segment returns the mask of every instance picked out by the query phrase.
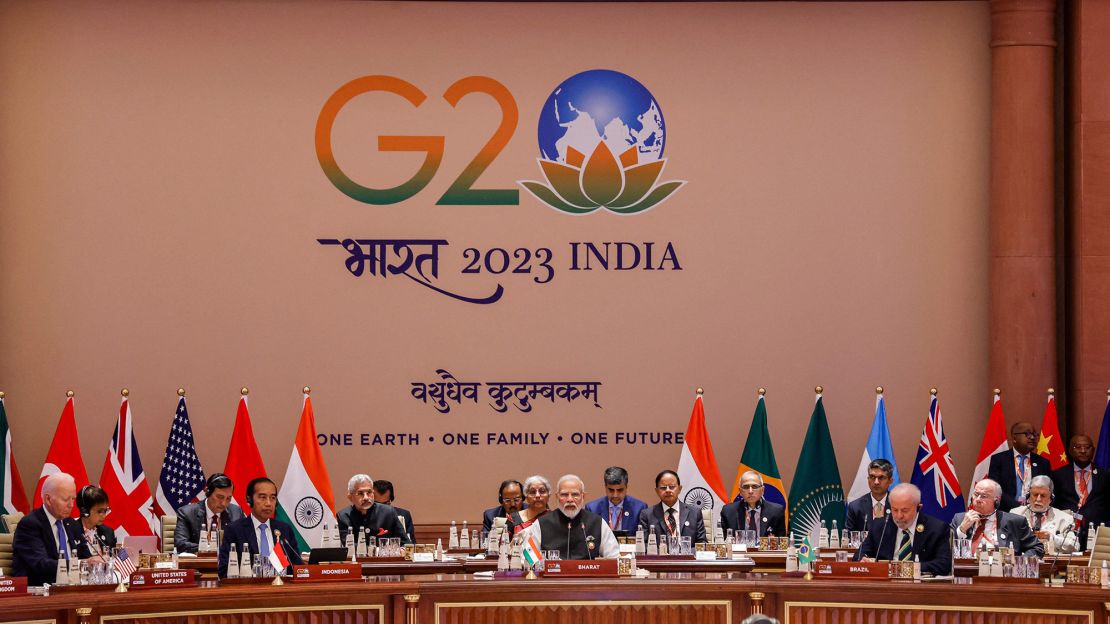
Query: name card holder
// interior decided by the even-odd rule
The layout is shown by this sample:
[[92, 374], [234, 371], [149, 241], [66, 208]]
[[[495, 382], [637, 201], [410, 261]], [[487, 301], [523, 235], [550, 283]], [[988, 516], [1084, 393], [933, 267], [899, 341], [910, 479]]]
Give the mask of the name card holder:
[[135, 590], [176, 587], [196, 587], [198, 583], [196, 570], [187, 569], [140, 569], [131, 574], [130, 581], [130, 589]]
[[618, 577], [618, 561], [614, 559], [597, 559], [593, 560], [545, 560], [543, 576], [547, 578], [572, 578], [593, 577], [614, 578]]
[[28, 594], [27, 577], [0, 577], [0, 597], [20, 596]]
[[637, 561], [692, 561], [696, 560], [696, 555], [671, 555], [637, 555]]
[[332, 582], [347, 581], [362, 581], [362, 565], [357, 563], [342, 563], [340, 564], [316, 565], [294, 565], [292, 580], [298, 583]]
[[851, 562], [817, 561], [813, 563], [814, 569], [814, 576], [821, 578], [889, 580], [890, 563], [886, 561], [868, 562]]

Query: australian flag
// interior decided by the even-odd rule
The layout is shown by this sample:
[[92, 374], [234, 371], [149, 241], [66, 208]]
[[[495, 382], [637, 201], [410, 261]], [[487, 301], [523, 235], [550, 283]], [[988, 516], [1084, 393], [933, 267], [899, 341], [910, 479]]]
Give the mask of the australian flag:
[[966, 510], [960, 485], [956, 476], [956, 471], [943, 429], [942, 419], [937, 398], [934, 393], [931, 400], [928, 417], [920, 442], [910, 482], [921, 490], [922, 512], [948, 524], [955, 514]]
[[158, 516], [174, 515], [179, 508], [186, 504], [196, 501], [206, 484], [204, 472], [194, 446], [194, 440], [186, 405], [185, 396], [180, 396], [170, 432], [155, 498], [155, 511]]

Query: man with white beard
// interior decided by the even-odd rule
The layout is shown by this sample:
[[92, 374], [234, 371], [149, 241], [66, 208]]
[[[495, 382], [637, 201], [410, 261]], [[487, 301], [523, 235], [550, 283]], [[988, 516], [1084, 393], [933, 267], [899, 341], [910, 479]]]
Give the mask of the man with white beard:
[[534, 536], [542, 551], [558, 551], [561, 559], [578, 559], [617, 558], [619, 554], [619, 545], [610, 527], [600, 516], [584, 508], [585, 489], [583, 481], [577, 475], [569, 474], [558, 479], [556, 490], [558, 506], [555, 512], [543, 515], [525, 531], [524, 540]]

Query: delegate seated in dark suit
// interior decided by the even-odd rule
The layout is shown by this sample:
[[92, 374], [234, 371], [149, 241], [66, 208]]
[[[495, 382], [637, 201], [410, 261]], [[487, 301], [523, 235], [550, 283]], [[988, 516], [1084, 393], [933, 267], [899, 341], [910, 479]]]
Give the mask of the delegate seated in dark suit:
[[[29, 586], [37, 586], [46, 583], [55, 583], [59, 553], [59, 547], [56, 542], [55, 533], [56, 529], [43, 507], [38, 507], [19, 521], [13, 536], [13, 553], [12, 576], [27, 576]], [[79, 523], [76, 519], [65, 517], [62, 521], [67, 540], [66, 544], [71, 558], [89, 558], [91, 554]]]
[[639, 517], [643, 510], [647, 509], [648, 505], [644, 502], [631, 496], [625, 496], [620, 506], [619, 519], [616, 526], [610, 525], [610, 501], [608, 497], [604, 496], [587, 503], [586, 509], [591, 512], [600, 516], [613, 531], [622, 531], [627, 536], [634, 536], [639, 524]]
[[96, 533], [97, 547], [101, 550], [108, 553], [117, 546], [117, 539], [114, 530], [103, 524], [99, 524], [94, 527]]
[[[938, 576], [946, 576], [952, 573], [952, 553], [949, 539], [950, 529], [944, 522], [918, 512], [917, 519], [906, 527], [912, 536], [911, 561], [915, 555], [920, 562], [922, 572]], [[865, 557], [882, 561], [894, 558], [896, 544], [900, 531], [890, 515], [885, 518], [873, 520], [869, 526], [868, 535], [856, 556], [856, 561]]]
[[[998, 510], [993, 513], [996, 519], [995, 542], [996, 547], [1012, 547], [1015, 555], [1034, 554], [1043, 559], [1044, 554], [1044, 546], [1032, 531], [1026, 519], [1019, 515]], [[966, 532], [961, 532], [958, 528], [963, 521], [966, 513], [961, 511], [954, 516], [951, 525], [956, 537], [962, 539], [972, 539], [974, 535], [974, 527]]]
[[[680, 537], [690, 537], [693, 544], [706, 542], [706, 532], [700, 508], [678, 503], [678, 511], [675, 515], [677, 522], [677, 528]], [[663, 504], [658, 503], [641, 511], [638, 523], [643, 530], [645, 537], [649, 535], [653, 526], [657, 536], [669, 535], [664, 515]]]
[[755, 516], [756, 526], [751, 529], [748, 525], [751, 517], [749, 505], [742, 498], [724, 506], [721, 511], [721, 519], [722, 529], [727, 533], [730, 529], [734, 531], [747, 530], [755, 530], [758, 536], [786, 536], [785, 506], [761, 499], [755, 508]]
[[407, 510], [399, 507], [393, 507], [399, 518], [403, 520], [403, 525], [404, 531], [408, 539], [408, 543], [415, 543], [415, 532], [414, 525], [411, 513]]
[[493, 527], [496, 518], [509, 518], [512, 514], [526, 508], [523, 495], [523, 484], [513, 479], [507, 479], [500, 484], [498, 496], [499, 506], [485, 510], [483, 514], [483, 530], [488, 534]]
[[[874, 518], [874, 506], [875, 502], [871, 493], [868, 493], [850, 502], [846, 508], [846, 516], [844, 529], [848, 531], [860, 531], [869, 530], [870, 524], [877, 518]], [[884, 511], [889, 510], [889, 494], [884, 501]]]
[[374, 503], [364, 514], [352, 505], [340, 511], [337, 515], [341, 543], [345, 543], [347, 532], [352, 529], [361, 531], [359, 541], [365, 538], [365, 531], [369, 528], [369, 535], [379, 540], [385, 538], [401, 538], [403, 544], [413, 543], [399, 522], [396, 510], [387, 504]]
[[[234, 545], [237, 552], [242, 552], [242, 545], [246, 543], [253, 560], [253, 555], [259, 554], [259, 545], [253, 516], [248, 515], [229, 524], [223, 531], [223, 536], [218, 555], [218, 578], [226, 578], [230, 552]], [[270, 541], [270, 549], [276, 548], [279, 540], [275, 532], [280, 532], [280, 545], [283, 549], [291, 565], [285, 573], [291, 573], [291, 566], [297, 564], [301, 563], [301, 558], [292, 541], [295, 537], [294, 529], [286, 523], [271, 517], [266, 523], [269, 529]]]
[[1035, 429], [1030, 423], [1018, 422], [1011, 427], [1011, 450], [1006, 450], [993, 454], [990, 458], [987, 478], [996, 482], [1002, 487], [1002, 498], [999, 509], [1010, 509], [1023, 505], [1024, 501], [1018, 502], [1023, 493], [1018, 491], [1015, 453], [1027, 454], [1026, 461], [1030, 463], [1029, 477], [1026, 481], [1025, 488], [1033, 477], [1050, 474], [1050, 462], [1034, 452], [1037, 438]]
[[[179, 553], [194, 553], [198, 552], [201, 533], [206, 527], [207, 519], [206, 500], [185, 505], [177, 511], [177, 522], [174, 533], [174, 546]], [[228, 505], [219, 515], [219, 526], [226, 528], [234, 522], [244, 517], [242, 509], [236, 505]]]
[[[1096, 527], [1103, 524], [1109, 519], [1110, 493], [1110, 473], [1104, 470], [1100, 470], [1092, 464], [1094, 448], [1091, 438], [1083, 434], [1077, 434], [1072, 437], [1067, 451], [1072, 461], [1051, 474], [1055, 495], [1052, 507], [1083, 515], [1083, 519], [1079, 537], [1081, 545], [1085, 545], [1089, 526], [1093, 523]], [[1082, 505], [1076, 483], [1079, 478], [1086, 478], [1088, 494]]]

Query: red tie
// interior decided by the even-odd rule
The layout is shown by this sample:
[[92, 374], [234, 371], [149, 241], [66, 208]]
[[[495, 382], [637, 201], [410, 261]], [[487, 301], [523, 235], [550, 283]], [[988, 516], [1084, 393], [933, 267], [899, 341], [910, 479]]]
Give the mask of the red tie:
[[672, 537], [677, 537], [677, 529], [674, 518], [675, 511], [673, 508], [667, 510], [666, 519], [668, 530]]
[[1087, 467], [1079, 472], [1078, 477], [1078, 487], [1079, 501], [1078, 506], [1083, 507], [1084, 506], [1089, 494], [1089, 473], [1090, 467]]

